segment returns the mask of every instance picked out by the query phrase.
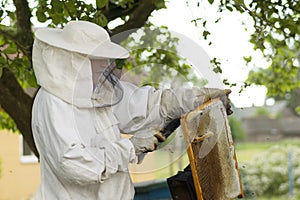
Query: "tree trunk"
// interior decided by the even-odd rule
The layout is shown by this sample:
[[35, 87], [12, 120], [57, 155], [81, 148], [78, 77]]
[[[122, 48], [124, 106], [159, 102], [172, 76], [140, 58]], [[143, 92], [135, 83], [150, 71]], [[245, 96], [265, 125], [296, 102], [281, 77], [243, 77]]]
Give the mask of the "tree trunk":
[[13, 73], [7, 68], [3, 68], [3, 73], [0, 79], [0, 89], [1, 93], [0, 98], [0, 104], [2, 108], [6, 111], [15, 122], [17, 127], [20, 131], [22, 133], [23, 137], [28, 144], [31, 149], [36, 156], [39, 157], [39, 155], [35, 145], [32, 133], [31, 126], [31, 112], [33, 100], [30, 96], [26, 94], [20, 86], [15, 77]]

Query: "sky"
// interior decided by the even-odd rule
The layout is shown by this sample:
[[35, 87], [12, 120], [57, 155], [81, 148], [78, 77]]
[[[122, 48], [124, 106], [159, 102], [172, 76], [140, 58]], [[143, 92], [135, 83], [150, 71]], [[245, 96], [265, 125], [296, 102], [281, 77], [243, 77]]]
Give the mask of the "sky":
[[[201, 46], [210, 58], [216, 57], [221, 60], [223, 71], [221, 75], [221, 79], [227, 79], [231, 83], [238, 83], [240, 86], [247, 77], [249, 70], [261, 66], [266, 67], [268, 64], [259, 52], [254, 52], [252, 44], [249, 42], [251, 30], [251, 20], [245, 15], [236, 14], [229, 12], [225, 12], [218, 24], [212, 23], [217, 19], [216, 12], [216, 5], [211, 6], [207, 3], [200, 8], [196, 7], [196, 0], [189, 0], [189, 5], [187, 5], [185, 1], [175, 0], [167, 2], [167, 9], [156, 11], [150, 19], [151, 22], [157, 26], [164, 25], [168, 27], [171, 31], [175, 31], [188, 37]], [[266, 88], [261, 86], [251, 86], [241, 93], [239, 93], [240, 87], [233, 87], [230, 97], [233, 104], [237, 107], [262, 106], [265, 102]], [[212, 42], [212, 45], [208, 45], [208, 42], [203, 39], [202, 34], [203, 29], [201, 25], [197, 28], [191, 21], [200, 17], [205, 18], [209, 21], [207, 25], [211, 33], [208, 40]], [[253, 54], [253, 64], [250, 66], [246, 66], [243, 56], [248, 56]], [[246, 27], [249, 31], [245, 31]], [[241, 23], [246, 21], [246, 24]]]

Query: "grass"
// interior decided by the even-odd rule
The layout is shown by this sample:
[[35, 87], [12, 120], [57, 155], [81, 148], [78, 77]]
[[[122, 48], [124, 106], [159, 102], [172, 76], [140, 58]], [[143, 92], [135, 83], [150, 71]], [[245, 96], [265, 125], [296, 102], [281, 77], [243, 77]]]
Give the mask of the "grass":
[[260, 198], [256, 198], [256, 200], [288, 200], [288, 198], [284, 197], [258, 197]]
[[273, 145], [275, 144], [267, 143], [239, 143], [239, 144], [235, 146], [238, 162], [243, 162], [252, 160], [255, 156], [260, 154], [261, 153], [265, 151]]
[[256, 156], [265, 151], [271, 147], [275, 145], [281, 145], [283, 146], [288, 145], [292, 145], [300, 147], [300, 139], [284, 139], [286, 140], [282, 140], [274, 142], [248, 142], [236, 143], [235, 147], [238, 161], [241, 162], [249, 161], [253, 159]]
[[[300, 140], [298, 139], [294, 140], [288, 139], [287, 140], [283, 140], [276, 142], [248, 142], [236, 143], [235, 146], [236, 153], [238, 162], [243, 163], [252, 160], [255, 156], [259, 156], [259, 154], [265, 151], [269, 148], [275, 145], [289, 145], [287, 144], [298, 146], [300, 147]], [[161, 169], [154, 172], [154, 177], [158, 179], [164, 179], [171, 176], [175, 174], [179, 171], [184, 169], [184, 167], [188, 165], [189, 161], [188, 162], [188, 157], [185, 152], [180, 158], [176, 159], [171, 163], [165, 167]], [[159, 156], [155, 156], [155, 161], [159, 163], [168, 160], [170, 156], [170, 153], [166, 152], [165, 153], [161, 153]]]
[[[250, 142], [236, 143], [235, 148], [237, 156], [237, 159], [240, 165], [246, 162], [252, 160], [256, 156], [258, 156], [269, 148], [275, 145], [294, 145], [300, 147], [300, 139], [288, 139], [275, 142]], [[178, 172], [183, 170], [185, 166], [189, 163], [187, 154], [185, 153], [177, 159], [174, 159], [170, 164], [165, 166], [165, 167], [160, 169], [153, 172], [153, 179], [165, 179], [172, 176]], [[156, 155], [153, 161], [158, 163], [165, 162], [170, 159], [170, 152], [166, 152]], [[250, 199], [261, 200], [291, 200], [287, 197], [254, 197]]]
[[[189, 163], [188, 157], [186, 153], [184, 153], [184, 154], [176, 159], [174, 159], [174, 161], [164, 168], [155, 172], [155, 177], [159, 179], [165, 178], [177, 174], [178, 171], [182, 171]], [[161, 160], [164, 160], [169, 159], [169, 155], [166, 153], [157, 158], [157, 162], [161, 162]]]
[[264, 197], [257, 197], [250, 199], [245, 198], [244, 200], [254, 200], [252, 199], [259, 200], [297, 200], [295, 198], [283, 197], [273, 197], [268, 196]]

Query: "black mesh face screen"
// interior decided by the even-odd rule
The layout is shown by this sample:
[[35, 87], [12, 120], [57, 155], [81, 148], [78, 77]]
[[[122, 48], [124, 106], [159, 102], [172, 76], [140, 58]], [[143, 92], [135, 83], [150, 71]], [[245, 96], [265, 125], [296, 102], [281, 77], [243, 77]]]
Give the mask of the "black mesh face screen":
[[103, 71], [100, 76], [93, 92], [92, 98], [94, 105], [94, 107], [106, 107], [114, 105], [120, 102], [123, 96], [123, 89], [120, 83], [119, 79], [121, 75], [122, 74], [121, 69], [116, 68], [115, 62], [111, 60], [110, 60], [108, 65]]

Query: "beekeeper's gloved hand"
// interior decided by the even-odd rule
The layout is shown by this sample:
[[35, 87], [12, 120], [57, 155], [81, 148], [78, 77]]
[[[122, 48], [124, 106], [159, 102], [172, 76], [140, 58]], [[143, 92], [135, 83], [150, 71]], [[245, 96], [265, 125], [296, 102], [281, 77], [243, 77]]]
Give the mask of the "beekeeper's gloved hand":
[[230, 101], [229, 96], [229, 95], [231, 92], [231, 90], [230, 89], [226, 89], [222, 90], [222, 89], [209, 88], [205, 88], [206, 90], [206, 94], [204, 102], [206, 102], [212, 99], [216, 98], [220, 98], [220, 99], [223, 103], [226, 109], [228, 115], [230, 115], [234, 112], [231, 109]]
[[156, 131], [154, 135], [157, 139], [159, 143], [160, 142], [165, 142], [166, 138], [162, 133], [163, 132], [157, 131]]
[[137, 156], [143, 153], [151, 152], [155, 150], [158, 144], [158, 140], [153, 134], [145, 132], [146, 133], [137, 133], [129, 139], [132, 143], [135, 149], [135, 153]]
[[154, 130], [144, 130], [143, 132], [139, 132], [137, 133], [129, 139], [132, 143], [135, 149], [135, 153], [138, 159], [138, 162], [136, 163], [140, 164], [143, 160], [146, 154], [153, 151], [157, 148], [158, 142], [164, 142], [166, 139], [162, 134], [161, 132]]

